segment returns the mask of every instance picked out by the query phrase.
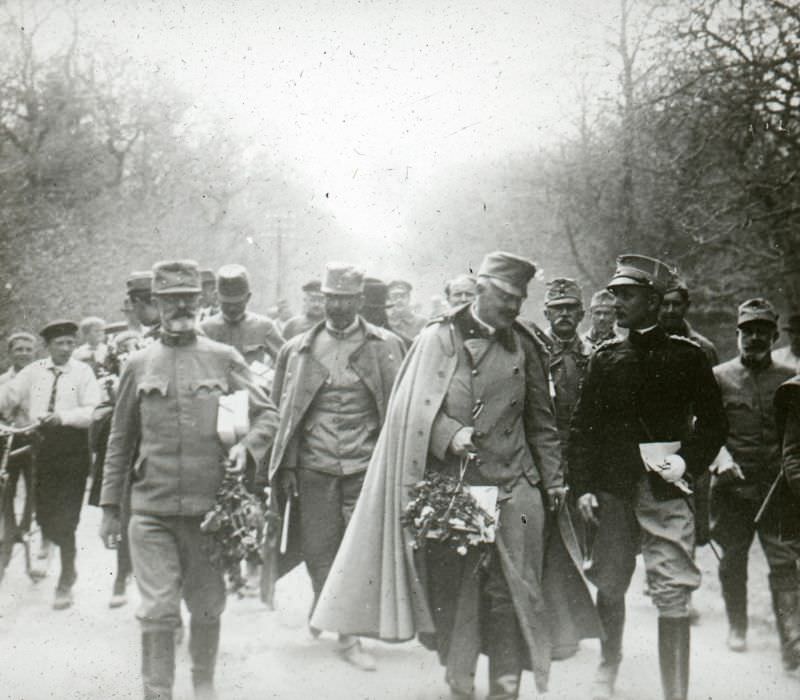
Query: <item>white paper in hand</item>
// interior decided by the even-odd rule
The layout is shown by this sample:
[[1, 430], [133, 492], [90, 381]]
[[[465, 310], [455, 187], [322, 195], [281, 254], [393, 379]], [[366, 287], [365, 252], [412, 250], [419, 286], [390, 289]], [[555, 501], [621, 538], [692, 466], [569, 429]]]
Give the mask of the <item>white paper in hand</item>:
[[676, 455], [681, 446], [681, 441], [672, 441], [670, 442], [660, 442], [640, 443], [639, 446], [640, 455], [644, 463], [646, 469], [657, 473], [689, 496], [693, 493], [685, 479], [681, 478], [667, 478], [671, 469], [670, 461], [666, 458]]
[[220, 397], [218, 405], [217, 426], [217, 432], [220, 439], [228, 449], [240, 441], [249, 431], [250, 426], [249, 419], [249, 398], [247, 390], [240, 390], [225, 396]]

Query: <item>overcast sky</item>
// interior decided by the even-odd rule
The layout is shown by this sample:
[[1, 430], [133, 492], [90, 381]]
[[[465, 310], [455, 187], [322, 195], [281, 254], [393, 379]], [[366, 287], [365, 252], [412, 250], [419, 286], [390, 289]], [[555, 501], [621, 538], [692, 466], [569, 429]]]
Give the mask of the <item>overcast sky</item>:
[[340, 223], [357, 233], [397, 224], [397, 202], [428, 184], [444, 168], [550, 142], [574, 129], [576, 87], [585, 75], [597, 92], [613, 88], [616, 72], [614, 54], [607, 44], [617, 23], [618, 0], [530, 0], [495, 2], [416, 0], [361, 2], [350, 0], [224, 2], [220, 0], [109, 2], [85, 0], [91, 18], [85, 28], [126, 50], [149, 69], [160, 71], [193, 96], [199, 110], [217, 112], [236, 130], [293, 167], [315, 190], [332, 192], [331, 204]]

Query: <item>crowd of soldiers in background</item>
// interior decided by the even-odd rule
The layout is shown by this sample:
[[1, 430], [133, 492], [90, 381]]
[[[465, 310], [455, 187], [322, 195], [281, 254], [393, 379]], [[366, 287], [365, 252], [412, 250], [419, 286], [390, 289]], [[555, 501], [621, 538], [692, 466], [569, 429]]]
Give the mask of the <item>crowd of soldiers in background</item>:
[[[769, 580], [785, 667], [795, 669], [800, 661], [800, 605], [797, 591], [798, 541], [787, 542], [756, 522], [756, 514], [780, 468], [780, 439], [772, 401], [779, 386], [800, 372], [800, 314], [792, 314], [784, 324], [768, 300], [749, 300], [740, 306], [738, 319], [739, 355], [721, 364], [714, 345], [685, 320], [691, 305], [690, 289], [674, 274], [663, 291], [658, 322], [666, 333], [683, 337], [700, 347], [714, 370], [728, 424], [726, 441], [706, 475], [693, 483], [697, 547], [713, 541], [721, 546], [719, 573], [729, 625], [728, 648], [739, 653], [746, 649], [747, 617], [747, 556], [753, 538], [758, 534], [770, 568]], [[6, 423], [23, 426], [35, 416], [62, 432], [59, 456], [38, 455], [39, 460], [58, 462], [56, 494], [43, 485], [36, 515], [41, 525], [40, 567], [46, 567], [54, 545], [60, 549], [61, 567], [53, 607], [59, 610], [71, 607], [76, 576], [74, 540], [87, 479], [90, 475], [89, 504], [102, 505], [103, 468], [121, 369], [131, 354], [154, 343], [161, 334], [151, 271], [130, 273], [121, 322], [107, 323], [99, 317], [87, 317], [78, 324], [57, 320], [40, 331], [51, 359], [38, 360], [37, 338], [28, 331], [13, 332], [7, 339], [9, 369], [0, 377], [0, 410]], [[294, 400], [285, 393], [292, 371], [289, 356], [278, 359], [287, 341], [331, 320], [337, 312], [326, 304], [336, 283], [347, 293], [364, 294], [356, 313], [371, 325], [386, 330], [386, 357], [375, 360], [374, 375], [395, 377], [397, 366], [388, 373], [383, 363], [398, 364], [430, 319], [460, 309], [475, 299], [480, 280], [469, 274], [458, 275], [444, 285], [444, 296], [431, 299], [433, 308], [426, 314], [412, 300], [413, 285], [401, 279], [387, 283], [367, 276], [352, 287], [347, 268], [303, 285], [303, 312], [293, 316], [284, 301], [262, 316], [249, 308], [252, 295], [247, 269], [231, 263], [216, 270], [201, 270], [196, 333], [237, 349], [260, 386], [284, 413]], [[587, 331], [578, 332], [586, 313], [583, 289], [572, 279], [560, 278], [549, 281], [544, 302], [545, 329], [523, 322], [548, 350], [549, 390], [554, 406], [563, 462], [567, 465], [571, 418], [595, 350], [625, 337], [627, 330], [616, 324], [616, 295], [606, 288], [590, 294]], [[331, 407], [345, 401], [356, 417], [351, 427], [368, 451], [334, 473], [350, 477], [342, 493], [331, 497], [325, 467], [299, 471], [301, 482], [281, 485], [298, 491], [301, 495], [317, 513], [314, 525], [303, 527], [303, 550], [318, 600], [359, 493], [379, 424], [370, 427], [373, 415], [363, 412], [348, 375], [349, 367], [318, 349], [341, 398], [329, 397], [313, 407], [313, 424], [336, 433], [349, 415]], [[133, 568], [125, 534], [117, 545], [117, 573], [108, 605], [119, 608], [127, 603], [126, 587]], [[375, 669], [375, 660], [353, 635], [340, 635], [344, 659], [363, 670]], [[301, 447], [310, 463], [318, 453], [336, 462], [336, 446], [306, 440]], [[50, 373], [65, 351], [88, 372]], [[264, 488], [271, 475], [259, 475], [257, 465], [248, 465], [247, 483], [252, 490]], [[13, 479], [31, 479], [30, 465], [23, 456], [9, 467]], [[612, 695], [614, 676], [600, 678], [595, 698]], [[257, 595], [258, 569], [250, 563], [246, 593]], [[89, 430], [89, 446], [70, 445], [77, 435], [72, 429]], [[74, 406], [58, 410], [65, 386], [71, 388]], [[52, 385], [38, 390], [34, 362]], [[319, 511], [339, 526], [319, 530]], [[789, 344], [775, 350], [781, 329], [788, 334]], [[385, 403], [392, 388], [390, 381], [379, 390]], [[64, 448], [71, 456], [72, 464], [62, 464]], [[39, 480], [49, 471], [39, 467]], [[611, 629], [614, 619], [602, 620]], [[359, 420], [367, 427], [360, 434]]]

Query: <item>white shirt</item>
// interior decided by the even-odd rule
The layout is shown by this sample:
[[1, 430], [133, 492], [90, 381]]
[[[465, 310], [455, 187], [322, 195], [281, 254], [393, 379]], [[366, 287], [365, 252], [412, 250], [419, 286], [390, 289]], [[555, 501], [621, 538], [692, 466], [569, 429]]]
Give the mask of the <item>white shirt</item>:
[[[101, 389], [90, 366], [78, 360], [70, 359], [67, 363], [57, 368], [62, 374], [58, 382], [54, 410], [63, 425], [78, 428], [88, 428], [94, 408], [101, 402]], [[18, 373], [13, 380], [0, 387], [0, 413], [7, 415], [16, 410], [24, 413], [31, 422], [38, 420], [48, 413], [48, 405], [55, 380], [54, 365], [50, 357], [32, 362]]]
[[88, 363], [94, 363], [101, 366], [106, 360], [108, 353], [108, 346], [104, 343], [98, 344], [95, 348], [91, 348], [87, 343], [76, 348], [73, 353], [73, 358]]

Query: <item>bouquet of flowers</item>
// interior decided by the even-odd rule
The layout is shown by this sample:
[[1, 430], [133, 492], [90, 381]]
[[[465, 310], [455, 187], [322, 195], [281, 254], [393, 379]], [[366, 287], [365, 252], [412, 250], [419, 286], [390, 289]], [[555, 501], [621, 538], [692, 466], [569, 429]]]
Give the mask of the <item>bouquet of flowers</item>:
[[238, 593], [246, 582], [241, 572], [241, 560], [261, 560], [261, 550], [264, 534], [264, 514], [258, 499], [245, 488], [242, 474], [233, 474], [226, 471], [223, 481], [217, 493], [215, 505], [205, 516], [201, 524], [201, 531], [211, 537], [210, 559], [213, 565], [226, 573], [232, 590]]
[[413, 485], [410, 491], [411, 498], [401, 517], [401, 522], [413, 535], [415, 549], [422, 547], [426, 539], [434, 539], [447, 545], [462, 555], [466, 555], [469, 547], [493, 541], [496, 519], [481, 506], [460, 479], [438, 473], [434, 473]]

